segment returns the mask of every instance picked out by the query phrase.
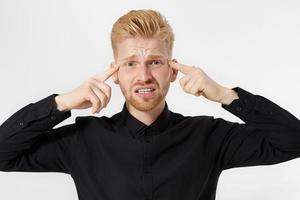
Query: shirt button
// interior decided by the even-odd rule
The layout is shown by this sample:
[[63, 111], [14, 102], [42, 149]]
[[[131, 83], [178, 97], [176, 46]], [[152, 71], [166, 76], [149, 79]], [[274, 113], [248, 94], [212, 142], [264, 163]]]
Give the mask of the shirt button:
[[238, 111], [241, 111], [243, 109], [240, 107], [236, 107], [237, 112]]
[[270, 110], [269, 115], [273, 115], [273, 111], [271, 111]]
[[19, 125], [22, 126], [25, 124], [22, 122], [20, 122]]
[[52, 117], [51, 115], [51, 120], [55, 120], [56, 118], [57, 117], [53, 115]]

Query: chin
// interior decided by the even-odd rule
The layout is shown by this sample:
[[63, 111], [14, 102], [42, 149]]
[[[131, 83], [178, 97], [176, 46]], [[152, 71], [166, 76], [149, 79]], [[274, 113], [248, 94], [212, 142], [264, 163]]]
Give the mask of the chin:
[[128, 98], [128, 103], [136, 109], [142, 111], [150, 111], [154, 109], [160, 104], [163, 99], [163, 98], [161, 94], [154, 97], [156, 98], [146, 99], [142, 99], [138, 97], [135, 97], [131, 96], [131, 98]]
[[134, 95], [136, 94], [130, 95], [125, 95], [126, 102], [131, 106], [135, 108], [136, 110], [143, 111], [145, 112], [150, 111], [156, 108], [164, 99], [162, 95], [163, 94], [158, 93], [154, 98], [144, 99], [141, 98], [137, 96]]
[[154, 101], [146, 101], [142, 102], [140, 101], [136, 101], [132, 100], [131, 102], [129, 99], [129, 104], [135, 108], [136, 109], [140, 111], [149, 111], [153, 110], [156, 106], [157, 107], [160, 102]]

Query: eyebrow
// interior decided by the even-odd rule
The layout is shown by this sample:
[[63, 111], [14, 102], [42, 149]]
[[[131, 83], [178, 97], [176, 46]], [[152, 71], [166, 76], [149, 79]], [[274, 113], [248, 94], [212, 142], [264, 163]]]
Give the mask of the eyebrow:
[[[149, 59], [158, 58], [164, 58], [164, 56], [160, 55], [150, 55], [146, 57]], [[137, 55], [132, 55], [123, 59], [121, 60], [124, 61], [129, 60], [137, 57]]]

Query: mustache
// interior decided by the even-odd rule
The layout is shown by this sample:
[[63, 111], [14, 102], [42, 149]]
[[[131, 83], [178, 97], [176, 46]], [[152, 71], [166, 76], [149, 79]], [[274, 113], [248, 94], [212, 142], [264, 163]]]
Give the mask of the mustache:
[[148, 79], [147, 81], [143, 82], [140, 81], [136, 83], [133, 85], [134, 87], [145, 86], [149, 86], [150, 84], [154, 85], [152, 84], [156, 85], [154, 86], [158, 85], [156, 81], [152, 79]]

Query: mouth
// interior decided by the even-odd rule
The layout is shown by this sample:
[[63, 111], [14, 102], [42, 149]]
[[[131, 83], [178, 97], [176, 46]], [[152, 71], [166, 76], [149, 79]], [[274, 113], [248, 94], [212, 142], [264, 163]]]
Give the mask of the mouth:
[[149, 98], [153, 97], [156, 90], [154, 87], [144, 87], [140, 88], [137, 88], [135, 91], [135, 92], [139, 97], [144, 98]]
[[150, 93], [155, 91], [155, 88], [151, 87], [145, 87], [141, 88], [137, 88], [135, 91], [135, 93]]

